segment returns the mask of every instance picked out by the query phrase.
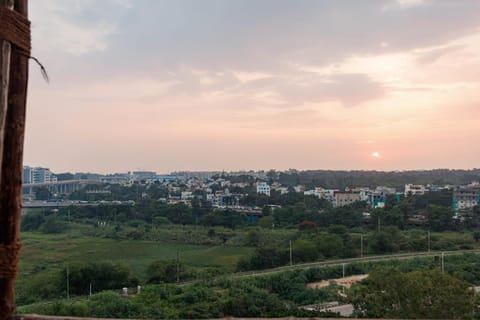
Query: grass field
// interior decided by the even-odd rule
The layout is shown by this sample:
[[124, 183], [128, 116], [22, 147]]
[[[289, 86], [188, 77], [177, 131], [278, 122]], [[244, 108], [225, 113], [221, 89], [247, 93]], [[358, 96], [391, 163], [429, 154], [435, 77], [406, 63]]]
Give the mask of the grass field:
[[40, 270], [55, 269], [60, 269], [68, 263], [93, 261], [98, 262], [106, 261], [127, 264], [132, 270], [134, 275], [142, 279], [147, 265], [156, 260], [171, 260], [176, 258], [178, 252], [180, 259], [184, 264], [199, 267], [224, 267], [229, 270], [233, 270], [239, 258], [252, 252], [253, 248], [230, 246], [210, 246], [179, 244], [172, 244], [153, 241], [133, 240], [118, 240], [84, 236], [70, 237], [64, 234], [58, 235], [47, 235], [39, 233], [24, 232], [22, 235], [23, 247], [20, 265], [21, 272], [19, 277], [19, 281], [36, 273]]

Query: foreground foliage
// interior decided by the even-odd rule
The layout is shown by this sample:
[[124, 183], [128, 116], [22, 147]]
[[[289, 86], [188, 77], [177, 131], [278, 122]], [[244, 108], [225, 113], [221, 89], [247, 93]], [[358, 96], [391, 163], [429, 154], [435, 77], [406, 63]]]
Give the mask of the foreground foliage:
[[[309, 289], [306, 284], [323, 280], [342, 278], [342, 266], [287, 271], [257, 276], [229, 277], [221, 277], [179, 286], [165, 283], [145, 286], [140, 294], [133, 294], [128, 297], [122, 297], [119, 291], [104, 291], [89, 297], [82, 296], [69, 300], [55, 300], [24, 306], [18, 309], [18, 313], [34, 313], [69, 316], [176, 319], [181, 318], [213, 318], [229, 316], [244, 317], [333, 316], [333, 314], [305, 311], [300, 306], [345, 300], [337, 294], [339, 288], [334, 285], [321, 289]], [[476, 315], [471, 312], [477, 304], [473, 299], [473, 293], [467, 288], [473, 284], [480, 284], [480, 256], [472, 253], [467, 255], [449, 256], [445, 257], [445, 274], [440, 273], [441, 263], [438, 258], [422, 258], [407, 260], [396, 260], [351, 264], [345, 266], [345, 275], [370, 274], [370, 278], [356, 288], [351, 289], [351, 300], [356, 307], [358, 315], [373, 317], [442, 318], [470, 318]], [[152, 263], [151, 270], [165, 271], [166, 264]], [[154, 281], [162, 281], [160, 276]]]
[[387, 268], [373, 272], [362, 284], [352, 288], [350, 300], [354, 306], [356, 315], [361, 317], [384, 318], [419, 319], [469, 319], [473, 318], [474, 302], [474, 293], [468, 283], [438, 270], [422, 270], [404, 273], [397, 269]]

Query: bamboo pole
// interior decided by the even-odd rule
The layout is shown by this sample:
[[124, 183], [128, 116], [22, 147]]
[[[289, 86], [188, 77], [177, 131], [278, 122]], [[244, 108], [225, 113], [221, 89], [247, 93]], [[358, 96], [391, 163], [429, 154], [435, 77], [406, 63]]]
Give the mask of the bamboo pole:
[[[14, 46], [11, 50], [8, 91], [8, 106], [6, 111], [5, 130], [1, 168], [0, 193], [0, 244], [4, 246], [15, 246], [19, 243], [20, 229], [23, 152], [23, 147], [25, 128], [26, 102], [28, 78], [28, 57]], [[0, 320], [11, 318], [15, 307], [15, 277], [9, 278], [0, 278]], [[28, 18], [28, 0], [14, 0], [14, 10]], [[17, 261], [12, 261], [11, 266], [16, 268]]]

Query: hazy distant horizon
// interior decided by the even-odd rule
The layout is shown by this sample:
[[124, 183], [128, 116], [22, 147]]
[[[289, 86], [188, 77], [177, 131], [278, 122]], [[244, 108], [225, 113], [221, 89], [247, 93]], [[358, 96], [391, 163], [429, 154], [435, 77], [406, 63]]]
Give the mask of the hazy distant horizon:
[[138, 168], [115, 171], [104, 171], [82, 170], [57, 170], [47, 165], [38, 165], [25, 163], [24, 165], [32, 167], [44, 167], [49, 169], [56, 174], [67, 173], [81, 173], [104, 174], [125, 173], [137, 171], [148, 171], [155, 172], [158, 174], [169, 174], [177, 172], [223, 172], [228, 173], [247, 172], [251, 171], [258, 172], [266, 172], [273, 170], [280, 172], [286, 172], [290, 170], [295, 170], [300, 172], [305, 171], [342, 171], [347, 172], [351, 171], [380, 172], [397, 172], [430, 171], [442, 170], [459, 171], [469, 171], [480, 170], [480, 168], [439, 168], [421, 169], [423, 168], [415, 169], [389, 170], [361, 169], [340, 169], [318, 168], [310, 168], [302, 169], [296, 168], [278, 169], [274, 168], [264, 169], [246, 169], [230, 170], [224, 169], [201, 170], [187, 169], [166, 171], [144, 168]]
[[107, 0], [103, 1], [46, 0], [31, 2], [30, 15], [32, 22], [33, 55], [45, 65], [51, 79], [50, 85], [44, 82], [37, 67], [31, 64], [24, 163], [49, 167], [56, 171], [123, 172], [142, 168], [159, 172], [190, 170], [239, 170], [247, 168], [309, 169], [318, 168], [392, 171], [416, 168], [472, 168], [480, 166], [480, 129], [480, 2], [467, 0], [370, 0], [314, 1], [261, 0], [224, 1], [208, 0]]

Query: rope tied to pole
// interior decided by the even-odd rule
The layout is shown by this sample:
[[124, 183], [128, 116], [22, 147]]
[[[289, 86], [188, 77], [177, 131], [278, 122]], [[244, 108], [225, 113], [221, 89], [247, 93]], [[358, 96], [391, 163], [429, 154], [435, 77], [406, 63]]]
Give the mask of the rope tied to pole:
[[7, 279], [15, 278], [18, 273], [18, 263], [20, 254], [21, 246], [21, 242], [16, 243], [7, 245], [5, 244], [0, 244], [0, 278]]
[[30, 21], [21, 14], [13, 10], [10, 10], [4, 7], [0, 7], [0, 22], [1, 26], [0, 31], [0, 38], [10, 42], [27, 55], [30, 56], [31, 44]]
[[31, 49], [31, 40], [30, 21], [16, 11], [8, 9], [4, 7], [0, 7], [0, 21], [2, 25], [0, 29], [0, 39], [8, 41], [14, 45], [22, 54], [37, 63], [46, 82], [49, 82], [49, 77], [45, 68], [38, 59], [30, 55]]

